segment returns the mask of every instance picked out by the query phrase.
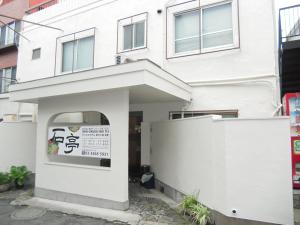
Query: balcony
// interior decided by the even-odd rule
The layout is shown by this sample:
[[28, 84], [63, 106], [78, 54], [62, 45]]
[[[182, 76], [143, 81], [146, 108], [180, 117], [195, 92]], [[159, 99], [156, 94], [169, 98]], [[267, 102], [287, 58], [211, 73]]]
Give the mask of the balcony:
[[21, 24], [20, 21], [15, 21], [0, 27], [0, 37], [1, 35], [0, 44], [0, 53], [9, 52], [7, 51], [16, 50], [19, 42], [19, 36], [15, 31], [19, 32]]
[[279, 18], [279, 64], [281, 83], [281, 92], [282, 96], [287, 93], [300, 92], [300, 66], [299, 62], [300, 54], [300, 5], [296, 5], [289, 7], [280, 9]]
[[56, 4], [61, 1], [59, 0], [51, 0], [47, 1], [37, 1], [39, 2], [43, 2], [39, 4], [37, 4], [35, 5], [25, 12], [28, 14], [30, 14], [38, 12]]

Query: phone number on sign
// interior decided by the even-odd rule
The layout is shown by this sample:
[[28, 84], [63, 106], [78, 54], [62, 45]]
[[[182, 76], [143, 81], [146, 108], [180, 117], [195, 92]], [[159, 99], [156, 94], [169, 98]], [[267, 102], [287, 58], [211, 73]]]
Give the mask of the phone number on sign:
[[82, 154], [84, 156], [91, 156], [104, 157], [108, 157], [109, 155], [109, 153], [101, 152], [97, 152], [83, 151]]

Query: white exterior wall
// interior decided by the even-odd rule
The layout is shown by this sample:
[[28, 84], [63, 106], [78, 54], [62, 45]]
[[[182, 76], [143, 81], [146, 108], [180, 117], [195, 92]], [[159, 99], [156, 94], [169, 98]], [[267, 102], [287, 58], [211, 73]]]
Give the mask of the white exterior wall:
[[[201, 118], [187, 119], [152, 123], [152, 143], [151, 166], [158, 180], [185, 194], [193, 194], [200, 190], [199, 201], [211, 208], [227, 216], [271, 223], [293, 225], [293, 199], [291, 171], [289, 125], [289, 118], [272, 119], [234, 120], [214, 120], [210, 116]], [[235, 214], [231, 213], [234, 208], [238, 212]]]
[[[148, 12], [148, 48], [121, 54], [132, 59], [148, 58], [184, 81], [194, 86], [193, 103], [186, 110], [240, 109], [240, 117], [267, 116], [272, 116], [277, 106], [278, 96], [275, 62], [275, 35], [272, 0], [239, 0], [239, 29], [240, 48], [231, 50], [173, 59], [166, 59], [166, 43], [166, 6], [180, 2], [164, 0], [157, 1], [137, 0], [106, 0], [100, 1], [90, 0], [86, 1], [74, 0], [65, 0], [63, 3], [56, 5], [34, 14], [27, 16], [26, 19], [61, 28], [63, 32], [35, 26], [27, 25], [23, 33], [31, 42], [21, 39], [19, 51], [18, 68], [17, 78], [21, 81], [25, 81], [54, 76], [55, 54], [60, 61], [60, 52], [55, 53], [56, 45], [56, 38], [68, 34], [96, 26], [95, 63], [95, 67], [101, 67], [115, 64], [115, 57], [117, 50], [117, 20], [141, 13]], [[32, 50], [39, 47], [42, 49], [41, 58], [37, 60], [31, 60]], [[227, 79], [235, 79], [233, 84], [228, 85]], [[205, 4], [216, 2], [216, 0], [206, 0]], [[163, 9], [162, 14], [157, 14], [157, 9]], [[264, 85], [260, 82], [254, 82], [263, 79]], [[220, 85], [211, 87], [215, 82]], [[242, 80], [243, 84], [236, 83]], [[266, 75], [267, 78], [259, 78]], [[224, 79], [227, 84], [223, 85]]]
[[[42, 100], [39, 104], [37, 135], [36, 173], [36, 188], [39, 188], [84, 196], [92, 197], [98, 199], [110, 200], [123, 203], [128, 201], [128, 123], [129, 101], [128, 89], [110, 92], [76, 95], [72, 95]], [[50, 161], [47, 152], [47, 139], [48, 125], [50, 118], [59, 113], [68, 112], [80, 112], [83, 111], [98, 111], [106, 115], [110, 122], [111, 134], [111, 168], [104, 168], [93, 166], [77, 165]]]
[[137, 104], [131, 104], [130, 106], [130, 110], [131, 112], [138, 111], [142, 111], [143, 113], [143, 122], [141, 126], [141, 165], [150, 165], [150, 152], [151, 134], [150, 130], [151, 126], [151, 122], [162, 121], [168, 120], [169, 118], [169, 112], [174, 111], [182, 111], [185, 105], [183, 103], [177, 102], [172, 102], [170, 103], [159, 103]]
[[11, 102], [7, 94], [0, 96], [0, 120], [6, 114], [15, 114], [13, 115], [22, 114], [31, 114], [33, 115], [35, 110], [35, 106], [32, 104], [23, 103], [19, 103]]
[[8, 171], [12, 165], [19, 166], [25, 165], [30, 171], [35, 172], [36, 133], [36, 124], [28, 122], [6, 123], [2, 122], [4, 123], [0, 123], [0, 141], [1, 145], [0, 150], [0, 171]]

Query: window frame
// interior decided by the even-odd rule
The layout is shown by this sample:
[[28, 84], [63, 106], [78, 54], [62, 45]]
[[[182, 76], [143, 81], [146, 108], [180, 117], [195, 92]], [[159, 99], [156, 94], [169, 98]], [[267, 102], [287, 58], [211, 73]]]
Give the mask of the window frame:
[[[221, 50], [232, 49], [234, 46], [234, 36], [233, 19], [233, 5], [232, 1], [225, 1], [225, 2], [214, 4], [209, 5], [202, 7], [201, 6], [200, 19], [201, 24], [200, 27], [200, 42], [201, 40], [200, 47], [200, 52], [203, 53]], [[230, 29], [214, 32], [203, 34], [203, 10], [211, 8], [216, 7], [223, 5], [227, 5], [225, 4], [231, 4], [232, 20], [232, 28]], [[233, 40], [231, 44], [220, 45], [212, 47], [204, 48], [202, 47], [204, 46], [203, 41], [203, 36], [206, 35], [214, 34], [224, 32], [228, 30], [232, 30]]]
[[[38, 48], [34, 48], [32, 51], [32, 55], [31, 60], [35, 61], [33, 60], [39, 60], [41, 57], [41, 48], [40, 47]], [[37, 58], [34, 54], [37, 50], [39, 53]]]
[[[96, 28], [95, 27], [91, 28], [90, 28], [73, 33], [58, 37], [56, 40], [55, 61], [54, 76], [62, 75], [91, 70], [95, 68], [95, 60], [96, 38]], [[92, 66], [87, 68], [79, 69], [75, 69], [75, 54], [77, 51], [75, 52], [75, 45], [78, 46], [78, 44], [76, 44], [80, 39], [84, 39], [85, 38], [92, 38], [93, 43], [92, 44], [93, 48], [92, 59]], [[73, 43], [72, 60], [72, 70], [63, 72], [63, 44], [68, 42], [72, 42]]]
[[[178, 58], [183, 57], [217, 52], [222, 51], [226, 51], [235, 49], [240, 48], [239, 18], [239, 0], [224, 0], [226, 1], [214, 0], [206, 1], [203, 5], [201, 0], [191, 1], [168, 6], [166, 9], [167, 10], [166, 17], [166, 59]], [[232, 14], [232, 25], [233, 43], [229, 44], [212, 47], [207, 48], [203, 48], [203, 32], [202, 34], [203, 26], [203, 10], [214, 7], [227, 4], [231, 4]], [[185, 51], [176, 53], [175, 38], [175, 34], [176, 30], [175, 25], [175, 16], [180, 15], [198, 10], [199, 14], [200, 25], [199, 30], [199, 49], [190, 51]]]
[[[124, 18], [118, 20], [117, 25], [118, 23], [117, 34], [117, 49], [116, 53], [118, 54], [123, 53], [135, 51], [143, 49], [147, 49], [148, 43], [148, 12], [144, 12], [139, 14]], [[144, 21], [144, 42], [143, 46], [137, 47], [133, 46], [135, 45], [136, 24], [140, 23]], [[124, 49], [124, 27], [130, 25], [134, 26], [133, 27], [132, 32], [132, 48], [128, 49]]]
[[[199, 53], [199, 52], [201, 48], [200, 44], [201, 44], [199, 40], [201, 39], [201, 32], [200, 28], [202, 28], [199, 26], [199, 33], [197, 37], [198, 37], [199, 45], [199, 49], [192, 50], [181, 52], [176, 52], [176, 26], [176, 17], [182, 15], [195, 12], [198, 11], [198, 13], [200, 13], [200, 9], [199, 8], [195, 8], [193, 9], [187, 10], [174, 13], [174, 38], [173, 42], [174, 48], [174, 53], [175, 55], [188, 54], [195, 54]], [[199, 15], [199, 20], [200, 20], [201, 17]], [[200, 22], [202, 21], [199, 21], [199, 25], [200, 25]], [[190, 38], [192, 38], [191, 36]]]
[[[16, 33], [12, 30], [15, 30], [16, 25], [15, 21], [9, 23], [5, 26], [7, 26], [5, 34], [5, 46], [10, 45], [15, 43], [15, 35]], [[8, 42], [10, 34], [12, 34], [13, 38], [12, 36], [12, 42]]]
[[[12, 67], [1, 68], [0, 71], [1, 71], [0, 76], [0, 94], [4, 94], [9, 93], [9, 92], [8, 88], [4, 91], [3, 89], [2, 91], [3, 85], [3, 83], [9, 87], [12, 84], [17, 81], [16, 78], [16, 76], [17, 66], [10, 66]], [[10, 78], [7, 78], [6, 80], [6, 74], [7, 70], [10, 70]], [[5, 76], [5, 80], [4, 78]]]
[[[213, 115], [219, 115], [221, 116], [226, 115], [230, 115], [234, 116], [231, 118], [238, 118], [239, 116], [239, 111], [236, 109], [231, 109], [229, 110], [207, 110], [183, 111], [170, 111], [169, 114], [169, 120], [174, 120], [178, 119], [191, 118], [200, 116]], [[173, 119], [173, 115], [182, 115], [180, 116], [182, 117]], [[184, 116], [188, 114], [190, 114], [193, 116], [187, 117]], [[204, 114], [202, 115], [194, 116], [194, 114]]]

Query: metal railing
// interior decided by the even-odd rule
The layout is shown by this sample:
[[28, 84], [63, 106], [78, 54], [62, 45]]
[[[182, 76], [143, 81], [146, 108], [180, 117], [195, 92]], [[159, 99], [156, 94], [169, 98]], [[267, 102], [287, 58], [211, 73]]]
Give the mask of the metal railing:
[[288, 7], [279, 9], [279, 40], [281, 43], [284, 42], [296, 40], [300, 40], [300, 5], [296, 5]]
[[9, 92], [8, 91], [10, 85], [18, 83], [16, 79], [9, 78], [5, 77], [0, 77], [0, 94], [4, 94]]
[[47, 1], [33, 7], [26, 11], [27, 14], [31, 14], [37, 12], [38, 12], [44, 9], [54, 5], [58, 3], [60, 1], [58, 0], [50, 0], [48, 1]]
[[281, 95], [283, 95], [284, 94], [282, 90], [283, 90], [283, 59], [284, 49], [288, 45], [295, 43], [294, 41], [300, 40], [300, 3], [299, 5], [295, 5], [279, 9], [278, 40], [278, 59], [280, 83], [281, 90]]

